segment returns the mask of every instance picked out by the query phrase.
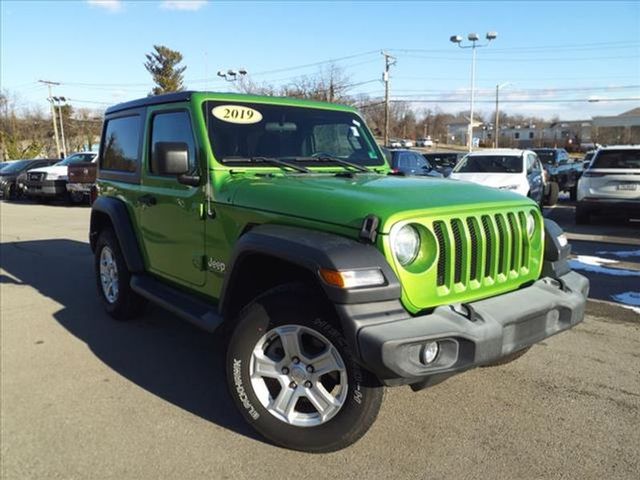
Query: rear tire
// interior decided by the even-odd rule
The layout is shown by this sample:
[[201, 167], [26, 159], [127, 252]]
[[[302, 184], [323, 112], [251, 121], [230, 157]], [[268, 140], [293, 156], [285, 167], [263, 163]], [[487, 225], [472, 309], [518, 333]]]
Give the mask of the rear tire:
[[549, 182], [549, 190], [543, 203], [547, 206], [553, 206], [557, 204], [559, 193], [559, 188], [557, 182]]
[[118, 320], [125, 320], [133, 318], [141, 314], [147, 301], [135, 293], [130, 286], [131, 275], [127, 267], [121, 252], [120, 247], [115, 235], [111, 229], [105, 229], [100, 232], [96, 245], [94, 263], [98, 293], [105, 309], [112, 317]]
[[316, 453], [336, 451], [354, 443], [366, 433], [377, 417], [383, 397], [383, 388], [376, 377], [357, 364], [344, 336], [332, 322], [336, 315], [323, 305], [314, 292], [297, 285], [285, 285], [273, 289], [258, 297], [240, 312], [227, 351], [227, 383], [234, 402], [247, 422], [260, 433], [275, 444], [292, 449]]

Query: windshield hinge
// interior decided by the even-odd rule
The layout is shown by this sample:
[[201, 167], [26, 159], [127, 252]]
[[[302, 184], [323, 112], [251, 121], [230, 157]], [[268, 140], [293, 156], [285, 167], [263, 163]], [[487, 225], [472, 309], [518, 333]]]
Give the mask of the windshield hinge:
[[359, 236], [360, 240], [371, 244], [375, 243], [377, 236], [377, 229], [379, 225], [379, 218], [372, 214], [370, 214], [364, 218], [361, 228]]

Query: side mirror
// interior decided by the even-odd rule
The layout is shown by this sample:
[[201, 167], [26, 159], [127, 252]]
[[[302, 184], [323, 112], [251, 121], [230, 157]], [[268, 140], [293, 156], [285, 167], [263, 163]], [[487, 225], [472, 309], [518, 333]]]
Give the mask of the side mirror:
[[153, 147], [151, 162], [151, 169], [153, 173], [161, 175], [183, 175], [189, 173], [189, 156], [187, 143], [182, 142], [156, 142]]

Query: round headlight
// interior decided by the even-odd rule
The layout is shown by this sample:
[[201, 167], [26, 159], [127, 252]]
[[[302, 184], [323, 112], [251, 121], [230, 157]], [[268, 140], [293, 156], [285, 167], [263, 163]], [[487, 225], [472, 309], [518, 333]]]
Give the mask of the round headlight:
[[533, 215], [534, 214], [528, 213], [526, 215], [526, 228], [528, 236], [531, 237], [533, 236], [535, 229], [535, 219]]
[[397, 259], [401, 265], [405, 266], [413, 262], [418, 255], [420, 246], [420, 237], [418, 232], [412, 225], [405, 225], [398, 231], [393, 240], [393, 244], [392, 248]]

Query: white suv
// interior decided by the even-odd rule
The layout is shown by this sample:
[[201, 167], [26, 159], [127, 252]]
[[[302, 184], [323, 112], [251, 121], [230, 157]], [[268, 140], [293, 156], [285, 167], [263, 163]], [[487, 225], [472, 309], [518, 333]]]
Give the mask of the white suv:
[[628, 146], [614, 146], [598, 148], [588, 168], [583, 174], [578, 183], [577, 194], [577, 203], [575, 213], [575, 221], [579, 224], [589, 224], [591, 213], [598, 213], [604, 215], [611, 215], [624, 214], [629, 217], [640, 218], [640, 146], [636, 145]]
[[542, 166], [536, 154], [531, 150], [508, 149], [488, 149], [468, 153], [453, 169], [449, 177], [450, 179], [468, 181], [503, 190], [510, 190], [533, 199], [541, 206], [543, 202], [545, 191]]

